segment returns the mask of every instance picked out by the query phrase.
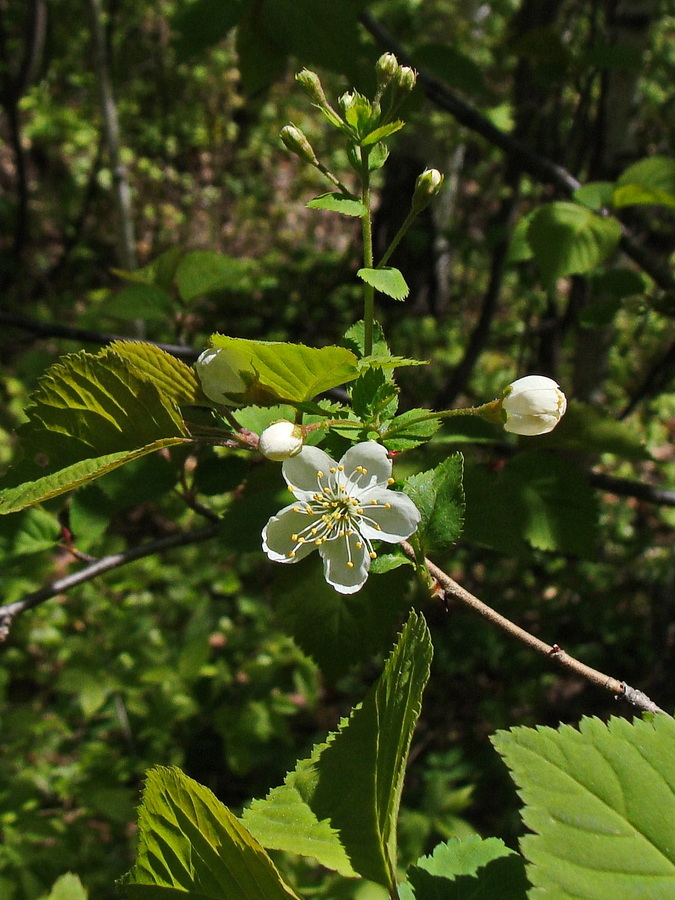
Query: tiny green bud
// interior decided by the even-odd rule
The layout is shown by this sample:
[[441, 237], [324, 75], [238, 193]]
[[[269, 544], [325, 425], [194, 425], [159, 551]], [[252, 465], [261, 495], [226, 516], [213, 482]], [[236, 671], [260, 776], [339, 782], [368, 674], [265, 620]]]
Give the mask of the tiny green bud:
[[414, 89], [417, 76], [415, 71], [411, 68], [407, 66], [401, 66], [396, 72], [394, 76], [394, 86], [402, 92], [409, 93]]
[[418, 176], [412, 200], [412, 210], [415, 214], [421, 212], [429, 203], [434, 196], [439, 192], [444, 180], [444, 176], [436, 169], [427, 169]]
[[376, 64], [376, 73], [378, 90], [383, 91], [399, 69], [398, 61], [393, 53], [385, 53], [379, 59]]
[[320, 106], [329, 106], [318, 75], [314, 72], [308, 69], [304, 69], [296, 75], [296, 79], [313, 101]]
[[307, 162], [311, 164], [316, 164], [317, 160], [316, 156], [311, 145], [303, 132], [293, 124], [288, 124], [281, 129], [280, 136], [282, 141], [289, 151], [294, 153]]

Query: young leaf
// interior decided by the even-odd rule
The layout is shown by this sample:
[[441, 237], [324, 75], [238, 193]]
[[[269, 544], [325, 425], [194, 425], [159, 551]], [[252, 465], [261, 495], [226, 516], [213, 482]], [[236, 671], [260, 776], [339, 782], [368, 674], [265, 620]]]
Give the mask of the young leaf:
[[307, 203], [307, 207], [310, 208], [331, 211], [341, 213], [348, 216], [359, 217], [363, 216], [367, 211], [365, 206], [357, 199], [348, 197], [338, 192], [326, 193], [315, 198]]
[[407, 873], [408, 880], [414, 889], [414, 897], [418, 900], [490, 900], [497, 897], [501, 900], [525, 900], [527, 887], [523, 860], [496, 838], [482, 839], [475, 834], [463, 840], [452, 839], [446, 843], [438, 845], [431, 856], [421, 858]]
[[404, 127], [405, 121], [398, 120], [376, 128], [365, 136], [360, 142], [361, 147], [367, 147], [376, 144], [384, 138], [389, 136]]
[[139, 845], [137, 863], [122, 882], [125, 894], [132, 900], [144, 900], [151, 897], [172, 900], [183, 893], [197, 900], [259, 900], [290, 900], [297, 895], [284, 883], [276, 868], [261, 846], [228, 809], [206, 788], [184, 775], [179, 769], [158, 767], [149, 771], [139, 815]]
[[532, 216], [527, 232], [527, 236], [544, 279], [549, 283], [567, 275], [584, 273], [592, 270], [616, 249], [621, 235], [621, 227], [618, 221], [610, 217], [602, 217], [583, 206], [565, 201], [557, 201], [543, 206]]
[[384, 267], [382, 268], [362, 268], [358, 270], [357, 275], [365, 282], [384, 294], [396, 300], [403, 300], [409, 295], [409, 288], [402, 274], [398, 269], [391, 267]]
[[498, 733], [491, 739], [513, 774], [525, 806], [522, 814], [525, 825], [535, 834], [525, 836], [521, 842], [523, 854], [530, 863], [526, 871], [534, 887], [530, 897], [573, 897], [579, 900], [632, 900], [641, 894], [653, 900], [670, 900], [675, 894], [675, 721], [668, 715], [658, 715], [651, 721], [613, 718], [606, 724], [595, 718], [583, 718], [578, 729], [566, 725], [557, 729], [520, 727]]
[[446, 459], [434, 469], [411, 476], [405, 486], [405, 491], [415, 504], [422, 517], [418, 530], [425, 552], [432, 552], [446, 549], [457, 541], [462, 531], [464, 508], [464, 494], [462, 485], [463, 457], [459, 452]]
[[387, 430], [382, 436], [382, 441], [389, 450], [400, 451], [410, 449], [428, 441], [436, 432], [441, 424], [441, 420], [436, 418], [426, 419], [419, 421], [420, 416], [428, 414], [428, 410], [420, 409], [409, 410], [393, 419], [388, 425]]
[[[342, 724], [338, 733], [330, 736], [327, 744], [316, 746], [310, 759], [302, 762], [287, 777], [284, 786], [273, 790], [267, 799], [256, 804], [253, 812], [244, 814], [244, 820], [269, 834], [273, 826], [260, 826], [260, 817], [269, 812], [271, 822], [279, 825], [280, 811], [287, 803], [293, 811], [293, 831], [274, 826], [274, 847], [296, 852], [295, 846], [312, 847], [312, 833], [318, 833], [316, 819], [326, 835], [326, 821], [336, 833], [354, 871], [393, 890], [396, 883], [396, 825], [406, 763], [413, 731], [420, 711], [422, 693], [429, 675], [432, 650], [429, 633], [424, 619], [412, 611], [381, 677], [362, 702]], [[298, 804], [305, 802], [314, 817], [301, 816], [297, 810]]]
[[242, 405], [274, 405], [280, 402], [300, 402], [309, 400], [318, 394], [356, 378], [358, 373], [356, 356], [347, 349], [335, 346], [313, 348], [300, 344], [246, 340], [215, 334], [211, 338], [212, 345], [225, 351], [232, 356], [232, 366], [248, 386], [242, 399]]

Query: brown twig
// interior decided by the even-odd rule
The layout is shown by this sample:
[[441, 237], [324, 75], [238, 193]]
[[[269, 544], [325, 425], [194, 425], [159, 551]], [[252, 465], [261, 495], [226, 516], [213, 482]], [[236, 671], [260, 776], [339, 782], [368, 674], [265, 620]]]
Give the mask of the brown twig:
[[16, 601], [0, 607], [0, 643], [6, 638], [13, 621], [19, 614], [37, 606], [49, 599], [65, 592], [106, 572], [145, 557], [171, 549], [205, 541], [216, 536], [220, 528], [219, 522], [192, 531], [175, 534], [131, 548], [125, 551], [100, 558], [74, 573], [52, 582]]
[[[551, 645], [541, 640], [500, 614], [461, 586], [430, 560], [425, 557], [425, 563], [431, 576], [439, 583], [446, 597], [452, 597], [469, 607], [508, 634], [542, 655], [549, 657], [568, 670], [573, 672], [593, 684], [611, 692], [618, 698], [624, 699], [641, 710], [653, 713], [665, 712], [640, 691], [631, 687], [624, 682], [607, 675], [581, 662], [564, 651], [556, 644]], [[402, 541], [401, 547], [409, 558], [415, 560], [414, 548], [406, 541]]]

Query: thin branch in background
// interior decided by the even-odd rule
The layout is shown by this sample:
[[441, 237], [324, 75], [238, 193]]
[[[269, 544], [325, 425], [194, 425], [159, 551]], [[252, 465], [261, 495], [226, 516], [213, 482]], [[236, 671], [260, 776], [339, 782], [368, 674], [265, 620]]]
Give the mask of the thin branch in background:
[[[542, 655], [554, 660], [564, 668], [592, 683], [612, 693], [618, 699], [624, 699], [641, 710], [652, 713], [663, 713], [664, 711], [648, 698], [645, 694], [621, 681], [588, 666], [568, 654], [556, 644], [551, 645], [541, 640], [500, 614], [461, 586], [431, 561], [425, 557], [425, 563], [431, 576], [438, 582], [447, 598], [456, 599], [473, 610], [506, 633]], [[401, 547], [409, 558], [415, 561], [415, 550], [407, 541], [402, 541]]]
[[[516, 138], [496, 126], [474, 107], [455, 94], [444, 84], [424, 69], [416, 66], [418, 70], [418, 79], [428, 98], [440, 108], [450, 113], [457, 121], [509, 155], [518, 165], [521, 170], [535, 177], [538, 181], [553, 185], [565, 196], [571, 196], [582, 184], [563, 167], [542, 156]], [[675, 290], [675, 278], [667, 266], [653, 255], [650, 250], [635, 241], [623, 224], [620, 249], [635, 262], [664, 290]], [[401, 62], [412, 65], [413, 61], [397, 40], [369, 12], [363, 12], [360, 18], [362, 24], [383, 48], [394, 53]]]
[[[16, 315], [0, 312], [0, 324], [20, 329], [42, 338], [57, 337], [82, 343], [93, 343], [101, 345], [106, 345], [115, 341], [128, 341], [137, 339], [128, 335], [120, 335], [52, 323], [42, 323]], [[185, 346], [159, 343], [150, 341], [143, 341], [153, 345], [176, 357], [188, 362], [194, 362], [201, 352]]]
[[130, 188], [125, 167], [121, 157], [120, 131], [116, 105], [114, 99], [103, 20], [103, 14], [101, 0], [89, 0], [89, 6], [94, 52], [94, 59], [100, 95], [106, 145], [113, 177], [113, 185], [117, 216], [115, 222], [117, 233], [118, 253], [121, 266], [128, 271], [137, 269], [137, 259]]
[[221, 528], [219, 522], [190, 531], [172, 535], [128, 549], [122, 552], [103, 557], [93, 562], [76, 572], [48, 584], [36, 591], [26, 595], [22, 599], [0, 607], [0, 642], [6, 638], [16, 616], [76, 586], [89, 581], [104, 573], [120, 567], [137, 560], [172, 549], [206, 541], [216, 536]]

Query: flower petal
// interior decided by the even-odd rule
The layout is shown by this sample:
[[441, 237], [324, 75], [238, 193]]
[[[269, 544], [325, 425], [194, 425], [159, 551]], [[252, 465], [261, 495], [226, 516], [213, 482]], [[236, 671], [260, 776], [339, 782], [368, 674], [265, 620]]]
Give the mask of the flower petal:
[[373, 503], [364, 503], [360, 531], [369, 540], [383, 540], [392, 543], [396, 543], [409, 537], [415, 530], [421, 518], [418, 509], [407, 495], [391, 491], [380, 490], [379, 495], [375, 491], [369, 493], [369, 501], [376, 500], [377, 506]]
[[324, 451], [317, 447], [311, 446], [304, 446], [298, 455], [284, 461], [282, 468], [283, 475], [289, 487], [295, 488], [304, 493], [311, 495], [320, 490], [318, 483], [317, 472], [322, 471], [327, 476], [331, 468], [336, 466], [335, 461]]
[[298, 504], [293, 504], [284, 508], [276, 515], [270, 518], [262, 533], [263, 549], [269, 558], [274, 561], [284, 563], [295, 563], [309, 554], [316, 546], [312, 541], [298, 545], [297, 539], [292, 537], [321, 518], [317, 515], [311, 515], [298, 511]]
[[525, 436], [535, 436], [545, 434], [551, 432], [557, 425], [560, 417], [556, 415], [516, 415], [510, 414], [503, 427], [505, 431]]
[[[384, 446], [374, 441], [366, 441], [354, 445], [344, 454], [340, 461], [340, 465], [344, 467], [341, 483], [345, 486], [349, 480], [357, 486], [356, 490], [349, 490], [348, 493], [357, 496], [361, 496], [362, 492], [371, 488], [387, 484], [392, 472], [392, 463]], [[365, 476], [357, 472], [355, 477], [351, 478], [358, 465], [366, 470]]]
[[324, 561], [324, 576], [327, 582], [339, 593], [348, 594], [354, 593], [361, 589], [367, 579], [371, 561], [368, 549], [358, 533], [354, 532], [349, 535], [329, 541], [319, 547], [319, 551]]

